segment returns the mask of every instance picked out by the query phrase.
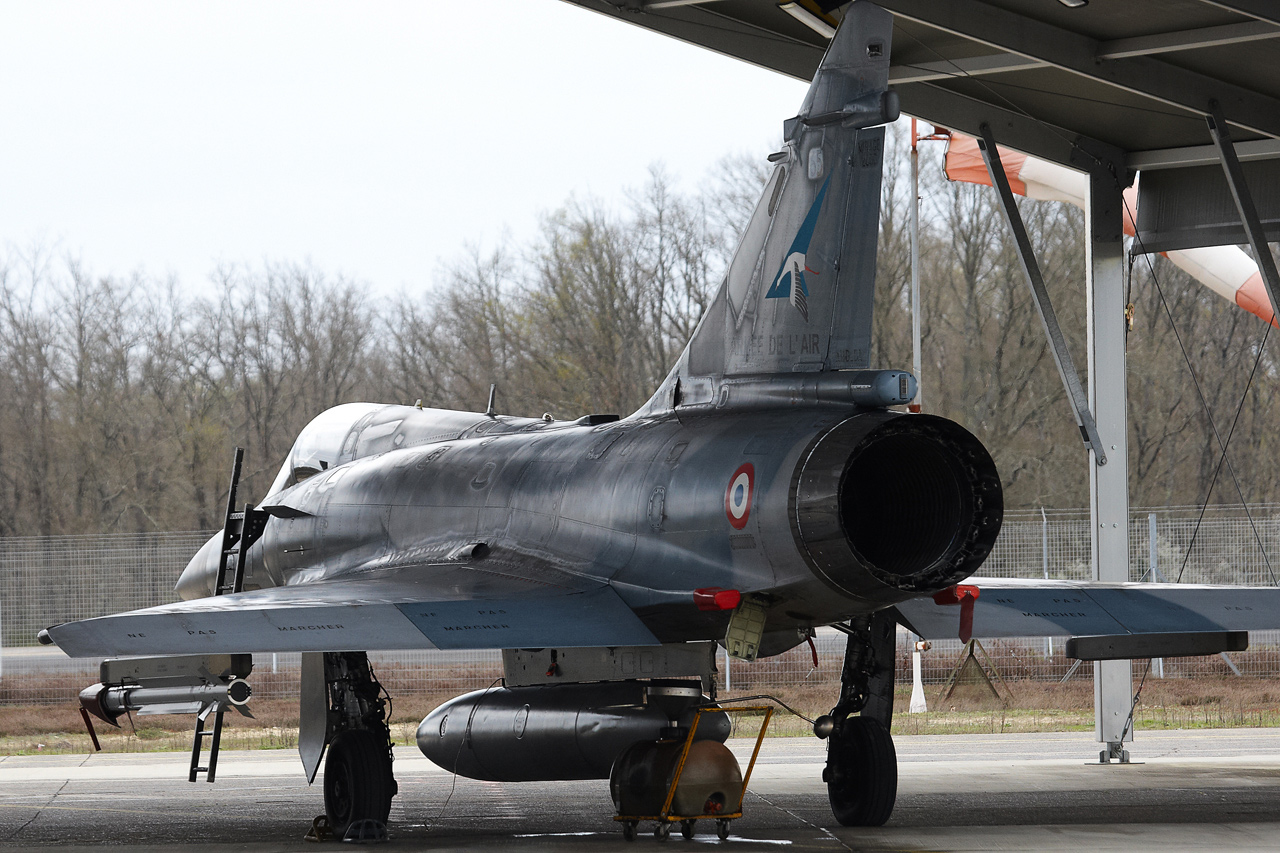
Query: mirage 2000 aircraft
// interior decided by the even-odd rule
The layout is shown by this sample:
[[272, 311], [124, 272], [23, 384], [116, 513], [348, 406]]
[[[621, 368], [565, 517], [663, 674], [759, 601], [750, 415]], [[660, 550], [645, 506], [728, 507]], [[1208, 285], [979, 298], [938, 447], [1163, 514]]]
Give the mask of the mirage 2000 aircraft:
[[[217, 726], [208, 767], [199, 764], [204, 717], [245, 704], [251, 652], [302, 652], [300, 753], [310, 781], [326, 751], [323, 800], [334, 832], [386, 821], [395, 791], [383, 694], [367, 663], [368, 650], [503, 649], [505, 685], [457, 698], [432, 712], [418, 728], [418, 745], [436, 764], [473, 778], [505, 781], [609, 778], [621, 810], [631, 787], [671, 778], [674, 751], [695, 710], [710, 705], [716, 643], [742, 659], [775, 655], [805, 641], [817, 626], [835, 626], [849, 636], [840, 694], [815, 732], [830, 739], [825, 780], [834, 814], [845, 825], [879, 825], [889, 817], [896, 795], [896, 760], [889, 732], [896, 624], [913, 598], [920, 625], [941, 613], [938, 631], [974, 631], [973, 587], [956, 588], [987, 558], [1001, 527], [1003, 492], [993, 460], [974, 435], [945, 418], [891, 410], [913, 399], [916, 379], [905, 371], [870, 369], [869, 356], [884, 129], [899, 113], [887, 83], [892, 16], [871, 4], [850, 5], [796, 116], [784, 123], [785, 143], [725, 279], [676, 365], [647, 403], [632, 415], [556, 421], [395, 405], [347, 404], [322, 413], [302, 432], [262, 503], [237, 510], [233, 475], [226, 528], [195, 555], [178, 582], [179, 603], [49, 627], [41, 636], [74, 656], [139, 656], [104, 662], [102, 681], [81, 693], [82, 707], [111, 723], [128, 710], [200, 712], [190, 778], [215, 772]], [[1133, 624], [1091, 632], [1059, 629], [1065, 618], [1087, 616], [1087, 604], [1018, 606], [1026, 588], [983, 598], [1019, 618], [1058, 618], [1059, 633], [1125, 633]], [[694, 805], [708, 814], [741, 798], [736, 761]], [[698, 726], [699, 743], [722, 744], [729, 726], [713, 716]]]

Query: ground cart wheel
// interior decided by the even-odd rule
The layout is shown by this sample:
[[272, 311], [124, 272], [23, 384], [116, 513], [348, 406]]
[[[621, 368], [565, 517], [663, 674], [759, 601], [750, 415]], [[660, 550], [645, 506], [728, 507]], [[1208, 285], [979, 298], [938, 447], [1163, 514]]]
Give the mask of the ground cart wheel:
[[665, 821], [660, 821], [655, 828], [654, 833], [655, 838], [660, 841], [666, 841], [670, 834], [671, 828], [671, 824]]
[[687, 840], [694, 838], [695, 832], [696, 820], [691, 819], [681, 821], [681, 832], [683, 837]]
[[729, 820], [723, 819], [718, 819], [716, 823], [717, 835], [720, 840], [727, 840], [729, 833], [729, 828], [730, 824]]
[[622, 821], [622, 828], [624, 840], [629, 841], [634, 841], [636, 837], [638, 821]]

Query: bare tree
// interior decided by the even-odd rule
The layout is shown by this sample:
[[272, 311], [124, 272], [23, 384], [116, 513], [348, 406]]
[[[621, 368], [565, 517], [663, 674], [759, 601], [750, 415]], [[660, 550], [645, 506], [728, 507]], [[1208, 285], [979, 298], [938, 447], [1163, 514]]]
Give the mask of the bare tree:
[[[232, 265], [216, 270], [204, 296], [194, 299], [173, 281], [95, 276], [77, 260], [10, 251], [0, 265], [0, 430], [0, 536], [212, 527], [221, 524], [232, 445], [248, 449], [244, 497], [261, 496], [303, 425], [329, 406], [362, 399], [479, 410], [495, 382], [504, 413], [569, 417], [590, 411], [630, 412], [649, 397], [689, 338], [726, 269], [765, 180], [767, 160], [744, 156], [725, 159], [698, 192], [683, 192], [659, 165], [621, 208], [574, 199], [546, 217], [539, 235], [521, 246], [505, 240], [487, 254], [471, 249], [440, 271], [435, 287], [379, 304], [361, 283], [295, 264]], [[940, 152], [929, 150], [922, 174], [921, 268], [926, 409], [958, 421], [979, 435], [998, 461], [1009, 506], [1082, 506], [1087, 492], [1085, 454], [991, 189], [947, 183], [929, 163]], [[1137, 312], [1128, 347], [1132, 490], [1135, 504], [1195, 504], [1210, 493], [1214, 502], [1278, 501], [1280, 459], [1273, 451], [1280, 364], [1260, 347], [1265, 326], [1157, 259], [1137, 265], [1130, 291]], [[892, 136], [882, 192], [873, 351], [876, 366], [905, 366], [910, 359], [908, 194]], [[1052, 298], [1078, 365], [1084, 366], [1083, 218], [1072, 207], [1028, 201], [1021, 204]], [[1220, 466], [1222, 443], [1230, 432], [1232, 467]]]

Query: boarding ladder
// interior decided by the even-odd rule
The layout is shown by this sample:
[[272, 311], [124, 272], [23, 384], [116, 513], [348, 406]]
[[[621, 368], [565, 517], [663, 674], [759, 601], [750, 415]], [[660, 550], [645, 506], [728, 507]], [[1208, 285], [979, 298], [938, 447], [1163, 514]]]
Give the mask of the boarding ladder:
[[219, 595], [242, 592], [247, 552], [263, 533], [269, 514], [246, 503], [241, 511], [236, 509], [236, 500], [244, 453], [242, 448], [236, 447], [234, 455], [233, 469], [230, 482], [214, 595]]
[[[235, 509], [244, 453], [241, 447], [235, 449], [214, 591], [215, 596], [242, 592], [247, 552], [262, 535], [269, 514], [246, 503], [241, 510]], [[189, 776], [189, 782], [196, 782], [199, 773], [206, 773], [207, 782], [214, 782], [224, 714], [224, 710], [220, 707], [215, 711], [210, 707], [197, 714]], [[201, 765], [202, 750], [205, 738], [210, 738], [207, 764]], [[215, 720], [211, 729], [204, 728], [207, 718], [212, 711]]]

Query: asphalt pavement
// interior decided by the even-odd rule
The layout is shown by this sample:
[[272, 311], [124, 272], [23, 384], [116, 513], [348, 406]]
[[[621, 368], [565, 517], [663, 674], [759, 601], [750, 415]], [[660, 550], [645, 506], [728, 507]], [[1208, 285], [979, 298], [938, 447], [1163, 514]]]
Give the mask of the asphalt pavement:
[[[887, 826], [868, 830], [839, 827], [831, 816], [820, 777], [824, 745], [808, 738], [776, 738], [766, 741], [740, 819], [732, 823], [730, 840], [718, 842], [712, 826], [702, 826], [693, 840], [656, 841], [648, 824], [632, 844], [623, 840], [604, 782], [488, 783], [453, 777], [410, 748], [397, 749], [395, 768], [401, 791], [392, 804], [388, 850], [620, 852], [624, 850], [712, 843], [727, 850], [848, 851], [1125, 850], [1280, 850], [1280, 730], [1234, 730], [1139, 733], [1131, 766], [1098, 766], [1091, 736], [1081, 733], [897, 737], [900, 766], [899, 802]], [[302, 839], [314, 816], [323, 811], [321, 785], [306, 786], [296, 753], [281, 751], [223, 752], [215, 784], [186, 782], [188, 754], [167, 753], [0, 757], [0, 847], [88, 849], [108, 845], [143, 851], [207, 849], [257, 851], [339, 849], [335, 842], [317, 846]], [[745, 763], [752, 741], [730, 742]]]

